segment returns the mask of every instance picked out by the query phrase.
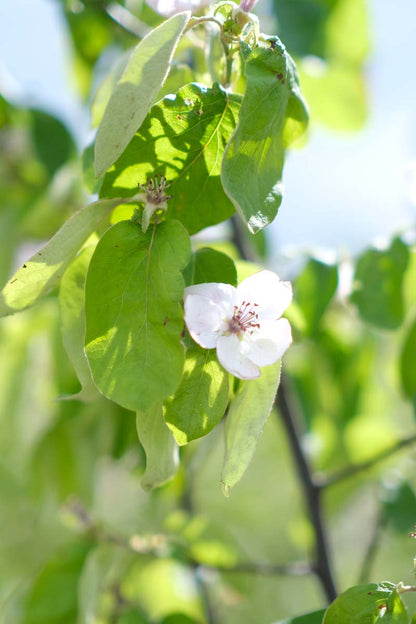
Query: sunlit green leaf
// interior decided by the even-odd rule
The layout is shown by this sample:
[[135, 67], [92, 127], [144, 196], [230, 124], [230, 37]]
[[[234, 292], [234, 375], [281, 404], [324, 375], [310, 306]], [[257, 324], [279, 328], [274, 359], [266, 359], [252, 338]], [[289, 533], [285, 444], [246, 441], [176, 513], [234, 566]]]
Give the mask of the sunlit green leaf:
[[83, 244], [105, 217], [110, 213], [113, 208], [125, 200], [112, 199], [95, 202], [80, 210], [70, 218], [46, 245], [21, 266], [5, 286], [0, 294], [0, 316], [4, 316], [24, 309], [34, 304], [58, 284], [66, 268]]
[[86, 351], [94, 380], [101, 392], [124, 407], [136, 411], [145, 411], [174, 392], [180, 381], [184, 359], [184, 350], [180, 340], [183, 327], [183, 313], [181, 305], [184, 289], [184, 282], [180, 271], [188, 262], [190, 251], [190, 239], [182, 225], [176, 221], [170, 221], [151, 228], [144, 234], [138, 224], [122, 221], [110, 228], [101, 239], [91, 260], [87, 276], [86, 289], [86, 316], [87, 322]]
[[134, 50], [128, 63], [111, 96], [98, 129], [95, 147], [95, 171], [98, 178], [114, 163], [124, 150], [145, 118], [157, 95], [168, 73], [171, 60], [177, 44], [189, 19], [190, 12], [186, 11], [175, 15], [148, 34], [138, 45]]
[[359, 259], [356, 267], [354, 289], [350, 299], [357, 307], [359, 312], [363, 319], [381, 328], [394, 329], [400, 326], [404, 315], [404, 309], [402, 289], [404, 273], [408, 264], [409, 256], [408, 248], [400, 238], [395, 238], [388, 249], [384, 250], [369, 249]]
[[158, 403], [147, 411], [136, 412], [136, 423], [139, 440], [145, 450], [146, 458], [146, 469], [141, 481], [142, 486], [145, 490], [149, 490], [161, 485], [173, 477], [178, 467], [179, 460], [178, 449], [176, 442], [163, 417], [162, 403]]
[[321, 609], [316, 611], [315, 611], [299, 616], [294, 617], [277, 622], [274, 624], [322, 624], [323, 617], [326, 609]]
[[126, 611], [116, 620], [115, 624], [150, 624], [150, 622], [145, 616], [142, 611], [137, 608], [131, 608]]
[[259, 439], [274, 402], [280, 379], [280, 360], [276, 364], [263, 368], [259, 378], [248, 381], [243, 381], [229, 409], [225, 423], [225, 453], [221, 477], [221, 481], [224, 494], [228, 496], [231, 488], [241, 479], [253, 457]]
[[102, 197], [129, 196], [137, 192], [137, 185], [156, 175], [164, 175], [171, 184], [167, 192], [173, 197], [168, 202], [167, 217], [180, 220], [191, 234], [227, 219], [234, 210], [222, 187], [220, 176], [221, 161], [225, 146], [235, 128], [239, 105], [237, 100], [217, 85], [210, 89], [197, 84], [191, 84], [182, 88], [175, 97], [167, 96], [152, 108], [147, 118], [125, 151], [105, 177], [101, 191]]
[[59, 297], [63, 343], [83, 389], [77, 398], [88, 401], [96, 398], [99, 394], [93, 383], [90, 371], [84, 350], [85, 338], [85, 279], [89, 263], [94, 250], [94, 246], [89, 246], [82, 250], [78, 256], [70, 265], [64, 274], [61, 283]]
[[188, 350], [186, 357], [182, 381], [174, 396], [165, 401], [165, 419], [179, 445], [183, 445], [194, 439], [204, 436], [213, 428], [222, 417], [227, 406], [228, 396], [229, 375], [219, 363], [214, 350], [204, 350], [197, 347]]
[[283, 46], [277, 38], [270, 38], [268, 48], [260, 47], [253, 50], [246, 61], [245, 70], [247, 84], [240, 112], [239, 122], [231, 140], [226, 149], [222, 165], [222, 180], [224, 188], [240, 215], [247, 224], [251, 232], [255, 233], [270, 224], [276, 215], [282, 199], [282, 174], [286, 147], [303, 133], [307, 124], [308, 116], [306, 105], [301, 95], [295, 65]]
[[195, 284], [214, 282], [221, 283], [228, 283], [236, 287], [237, 284], [237, 275], [234, 263], [228, 255], [210, 248], [201, 248], [192, 254], [190, 261], [183, 273], [186, 285], [187, 286]]
[[415, 320], [406, 334], [400, 358], [400, 370], [402, 387], [407, 397], [414, 400], [416, 397], [416, 356], [415, 358], [416, 350], [416, 320]]
[[374, 583], [352, 587], [337, 597], [335, 601], [331, 604], [324, 616], [323, 624], [365, 624], [373, 624], [380, 623], [387, 624], [408, 624], [408, 617], [406, 609], [401, 600], [393, 583], [385, 582], [378, 584]]
[[310, 334], [316, 329], [326, 309], [336, 290], [338, 279], [337, 267], [325, 264], [315, 259], [311, 258], [295, 282], [295, 299], [304, 315], [307, 333]]

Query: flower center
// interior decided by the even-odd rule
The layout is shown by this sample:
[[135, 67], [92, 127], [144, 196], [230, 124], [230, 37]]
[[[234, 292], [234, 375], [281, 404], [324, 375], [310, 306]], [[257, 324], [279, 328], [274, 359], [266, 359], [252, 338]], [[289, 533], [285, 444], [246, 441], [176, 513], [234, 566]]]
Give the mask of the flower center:
[[234, 312], [233, 316], [229, 322], [229, 331], [237, 334], [246, 332], [253, 333], [255, 328], [260, 328], [260, 325], [258, 321], [258, 315], [256, 309], [258, 304], [243, 301], [240, 306], [234, 306]]
[[160, 176], [157, 176], [153, 179], [149, 179], [145, 185], [139, 185], [140, 189], [147, 194], [147, 202], [156, 205], [163, 203], [167, 200], [172, 198], [172, 195], [166, 195], [165, 192], [166, 188], [171, 185], [167, 181], [164, 175]]

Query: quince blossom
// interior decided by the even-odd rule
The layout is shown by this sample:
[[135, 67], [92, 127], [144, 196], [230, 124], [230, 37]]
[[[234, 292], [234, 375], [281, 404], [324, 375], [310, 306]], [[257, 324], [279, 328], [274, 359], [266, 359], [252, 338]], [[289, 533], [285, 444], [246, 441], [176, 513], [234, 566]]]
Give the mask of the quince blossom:
[[205, 283], [185, 288], [185, 322], [191, 336], [201, 347], [209, 349], [216, 348], [218, 360], [225, 369], [240, 379], [253, 379], [260, 376], [260, 367], [275, 363], [292, 343], [291, 327], [288, 321], [280, 317], [292, 300], [292, 291], [290, 283], [281, 281], [275, 273], [265, 269], [247, 278], [236, 288], [229, 284], [217, 283]]

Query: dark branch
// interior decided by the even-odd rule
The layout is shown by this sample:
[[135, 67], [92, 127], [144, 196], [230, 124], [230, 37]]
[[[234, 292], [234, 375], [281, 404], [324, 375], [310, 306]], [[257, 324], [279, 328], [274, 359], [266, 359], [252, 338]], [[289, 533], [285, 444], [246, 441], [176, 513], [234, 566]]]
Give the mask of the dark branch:
[[290, 400], [286, 378], [282, 376], [277, 396], [277, 406], [288, 437], [299, 478], [301, 482], [307, 504], [308, 511], [315, 534], [315, 544], [316, 548], [315, 559], [312, 569], [318, 577], [321, 583], [328, 601], [331, 602], [335, 599], [337, 594], [330, 564], [328, 547], [322, 514], [321, 495], [321, 487], [314, 481], [311, 470], [300, 442], [301, 436], [297, 428], [296, 412]]

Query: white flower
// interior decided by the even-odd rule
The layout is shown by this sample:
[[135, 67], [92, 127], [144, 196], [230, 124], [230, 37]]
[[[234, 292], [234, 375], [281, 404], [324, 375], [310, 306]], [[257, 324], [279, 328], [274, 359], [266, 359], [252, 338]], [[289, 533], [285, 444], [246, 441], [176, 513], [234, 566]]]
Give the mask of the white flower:
[[285, 319], [279, 318], [292, 300], [292, 290], [289, 282], [282, 282], [277, 275], [270, 271], [263, 270], [247, 278], [236, 288], [228, 284], [216, 283], [208, 283], [191, 286], [185, 289], [185, 321], [191, 336], [201, 347], [209, 349], [216, 348], [218, 358], [223, 367], [238, 378], [245, 379], [252, 379], [260, 376], [260, 366], [267, 366], [277, 361], [290, 345], [292, 340], [290, 323]]

